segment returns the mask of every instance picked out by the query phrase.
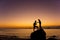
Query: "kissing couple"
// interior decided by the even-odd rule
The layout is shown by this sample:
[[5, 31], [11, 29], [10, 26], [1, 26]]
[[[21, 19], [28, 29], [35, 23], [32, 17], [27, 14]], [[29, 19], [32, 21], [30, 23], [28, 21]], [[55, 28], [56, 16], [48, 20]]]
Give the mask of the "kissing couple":
[[[33, 24], [33, 30], [34, 32], [36, 28], [37, 30], [41, 28], [41, 22], [39, 18], [37, 23], [36, 19], [35, 22]], [[37, 25], [38, 22], [39, 24], [39, 26], [35, 26]]]

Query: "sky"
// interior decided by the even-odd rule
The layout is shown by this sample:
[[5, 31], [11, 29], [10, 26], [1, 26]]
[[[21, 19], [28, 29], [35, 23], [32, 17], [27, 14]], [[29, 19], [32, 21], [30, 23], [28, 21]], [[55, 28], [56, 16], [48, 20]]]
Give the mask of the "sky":
[[40, 19], [42, 23], [42, 26], [60, 26], [60, 0], [0, 0], [0, 27], [4, 26], [2, 27], [11, 26], [21, 26], [19, 27], [28, 26], [33, 26], [34, 21], [38, 19]]

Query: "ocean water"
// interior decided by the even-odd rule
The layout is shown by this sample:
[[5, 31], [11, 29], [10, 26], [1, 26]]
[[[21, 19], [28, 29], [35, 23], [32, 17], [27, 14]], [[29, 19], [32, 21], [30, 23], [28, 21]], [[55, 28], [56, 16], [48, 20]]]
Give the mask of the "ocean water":
[[[17, 36], [21, 38], [30, 38], [30, 35], [33, 31], [33, 29], [0, 29], [0, 35], [6, 35], [13, 36]], [[60, 39], [60, 29], [44, 29], [46, 33], [46, 36], [47, 38], [54, 35], [57, 36], [57, 39]]]

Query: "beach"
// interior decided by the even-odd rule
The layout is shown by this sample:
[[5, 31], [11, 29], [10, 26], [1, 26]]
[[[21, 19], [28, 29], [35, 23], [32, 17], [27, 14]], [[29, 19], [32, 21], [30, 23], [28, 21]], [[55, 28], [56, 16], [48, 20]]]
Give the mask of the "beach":
[[[33, 29], [0, 29], [0, 38], [3, 39], [5, 38], [9, 39], [13, 38], [14, 39], [26, 40], [30, 39], [30, 35], [33, 31]], [[50, 38], [52, 36], [56, 36], [57, 39], [60, 39], [60, 29], [44, 29], [46, 33], [46, 39]]]

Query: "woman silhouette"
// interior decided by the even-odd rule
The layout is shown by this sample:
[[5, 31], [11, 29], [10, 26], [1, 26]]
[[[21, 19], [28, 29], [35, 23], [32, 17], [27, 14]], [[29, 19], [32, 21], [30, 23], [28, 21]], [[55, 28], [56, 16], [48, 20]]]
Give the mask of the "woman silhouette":
[[46, 40], [46, 33], [43, 28], [42, 28], [40, 19], [38, 19], [39, 23], [39, 25], [40, 37], [41, 40]]
[[41, 26], [41, 22], [39, 18], [38, 21], [40, 30], [42, 27]]

